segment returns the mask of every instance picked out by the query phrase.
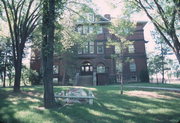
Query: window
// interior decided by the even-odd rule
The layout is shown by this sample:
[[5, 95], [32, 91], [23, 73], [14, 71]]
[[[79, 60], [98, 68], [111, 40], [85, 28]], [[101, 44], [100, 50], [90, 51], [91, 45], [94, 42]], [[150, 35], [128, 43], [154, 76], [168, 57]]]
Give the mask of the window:
[[81, 74], [85, 75], [92, 74], [93, 70], [93, 66], [88, 62], [86, 62], [82, 64], [81, 69]]
[[77, 21], [77, 23], [83, 23], [84, 21], [84, 20], [81, 16]]
[[134, 45], [129, 45], [128, 48], [128, 52], [130, 53], [134, 53], [135, 51]]
[[131, 72], [135, 72], [136, 70], [136, 65], [134, 60], [132, 60], [132, 62], [131, 60], [129, 64], [130, 70]]
[[89, 52], [90, 54], [94, 54], [94, 42], [89, 42], [89, 49], [90, 51]]
[[55, 83], [53, 84], [58, 83], [58, 78], [53, 78], [53, 83]]
[[93, 33], [94, 29], [94, 27], [93, 26], [89, 26], [89, 33]]
[[82, 48], [80, 47], [78, 47], [78, 54], [82, 54]]
[[137, 81], [137, 76], [136, 75], [132, 75], [131, 78], [132, 81]]
[[115, 46], [115, 53], [117, 54], [121, 54], [121, 50], [119, 46]]
[[116, 71], [118, 72], [122, 72], [122, 62], [118, 59], [116, 59]]
[[103, 31], [102, 26], [98, 26], [97, 29], [97, 34], [99, 34], [103, 33]]
[[83, 27], [83, 34], [87, 34], [88, 32], [88, 27], [89, 26], [85, 25]]
[[90, 22], [94, 22], [94, 14], [92, 13], [88, 13], [87, 16], [87, 20]]
[[53, 74], [58, 74], [58, 65], [53, 65]]
[[82, 26], [78, 26], [77, 29], [77, 31], [81, 34], [82, 34], [83, 28]]
[[97, 73], [105, 73], [105, 66], [103, 64], [99, 64], [98, 66], [97, 64]]
[[97, 54], [103, 54], [104, 53], [104, 49], [103, 42], [97, 42]]
[[78, 54], [94, 54], [94, 42], [85, 42], [82, 48], [79, 47], [78, 50]]
[[88, 42], [87, 41], [84, 45], [83, 49], [83, 53], [86, 54], [90, 53], [89, 52]]

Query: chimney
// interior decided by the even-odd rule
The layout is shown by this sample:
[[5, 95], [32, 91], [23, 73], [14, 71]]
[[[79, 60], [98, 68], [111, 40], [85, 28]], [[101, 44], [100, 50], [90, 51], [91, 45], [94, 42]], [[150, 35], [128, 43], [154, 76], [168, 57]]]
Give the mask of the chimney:
[[109, 20], [111, 20], [111, 18], [110, 14], [105, 14], [104, 17]]

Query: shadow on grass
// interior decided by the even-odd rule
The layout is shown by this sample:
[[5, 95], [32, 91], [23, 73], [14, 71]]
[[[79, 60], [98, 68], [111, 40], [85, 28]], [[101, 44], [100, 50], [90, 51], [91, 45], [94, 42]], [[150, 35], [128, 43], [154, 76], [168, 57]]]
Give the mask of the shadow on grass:
[[[180, 110], [180, 104], [178, 103], [180, 100], [176, 94], [169, 92], [167, 93], [163, 91], [156, 91], [157, 93], [166, 94], [173, 97], [172, 99], [158, 98], [142, 98], [133, 96], [123, 95], [119, 95], [119, 86], [108, 86], [96, 87], [93, 91], [96, 97], [93, 105], [85, 104], [78, 104], [68, 105], [63, 107], [59, 107], [55, 109], [42, 109], [43, 101], [42, 96], [43, 88], [39, 86], [24, 88], [22, 94], [15, 94], [9, 91], [4, 90], [0, 90], [0, 97], [2, 100], [0, 103], [0, 117], [3, 122], [8, 122], [10, 123], [15, 121], [19, 122], [34, 123], [40, 123], [46, 121], [52, 123], [169, 123], [178, 122], [179, 118]], [[63, 90], [70, 87], [55, 87], [55, 92]], [[133, 89], [124, 89], [127, 91], [133, 91]], [[138, 89], [142, 91], [146, 91], [147, 90]]]
[[16, 109], [12, 109], [12, 102], [7, 100], [8, 96], [7, 93], [9, 92], [0, 89], [0, 100], [1, 98], [0, 105], [0, 123], [5, 123], [18, 122], [16, 123], [20, 122], [18, 119], [14, 118], [14, 115], [16, 111]]

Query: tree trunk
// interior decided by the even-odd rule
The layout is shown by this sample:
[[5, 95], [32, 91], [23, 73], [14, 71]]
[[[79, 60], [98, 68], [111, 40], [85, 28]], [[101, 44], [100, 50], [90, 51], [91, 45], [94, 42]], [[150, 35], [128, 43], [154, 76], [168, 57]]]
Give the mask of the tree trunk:
[[14, 89], [13, 91], [16, 92], [20, 92], [20, 88], [21, 74], [22, 62], [22, 58], [19, 58], [15, 63], [15, 76]]
[[121, 94], [123, 94], [123, 71], [121, 74]]
[[156, 79], [158, 85], [158, 75], [156, 73]]
[[65, 85], [65, 81], [66, 73], [64, 68], [64, 71], [62, 81], [62, 85]]
[[6, 63], [4, 63], [4, 67], [3, 78], [3, 87], [6, 87], [6, 83], [5, 85], [6, 81]]
[[6, 81], [7, 69], [7, 52], [5, 53], [4, 66], [4, 74], [3, 83], [3, 87], [6, 87], [6, 83], [5, 85]]
[[4, 70], [3, 83], [3, 87], [6, 87], [6, 83], [5, 85], [6, 81], [6, 66], [5, 64]]
[[9, 74], [11, 75], [8, 75], [9, 81], [9, 86], [11, 86], [12, 81], [12, 77], [10, 72]]
[[55, 105], [54, 93], [53, 88], [53, 54], [54, 36], [54, 31], [55, 25], [54, 27], [55, 15], [55, 0], [48, 0], [48, 3], [46, 0], [43, 4], [43, 20], [42, 33], [43, 37], [42, 48], [42, 66], [43, 74], [44, 92], [44, 107], [47, 108], [53, 108]]
[[176, 52], [175, 51], [175, 55], [180, 65], [180, 53]]

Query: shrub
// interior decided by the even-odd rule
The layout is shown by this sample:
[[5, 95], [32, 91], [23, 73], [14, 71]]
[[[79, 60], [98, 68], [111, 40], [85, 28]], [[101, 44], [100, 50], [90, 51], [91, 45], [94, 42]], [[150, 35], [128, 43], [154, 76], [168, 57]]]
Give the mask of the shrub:
[[39, 85], [41, 81], [41, 76], [39, 72], [38, 74], [38, 72], [34, 70], [30, 70], [29, 73], [29, 81], [30, 81], [32, 85]]
[[141, 71], [139, 75], [140, 81], [143, 82], [149, 82], [149, 74], [147, 69], [145, 69]]

